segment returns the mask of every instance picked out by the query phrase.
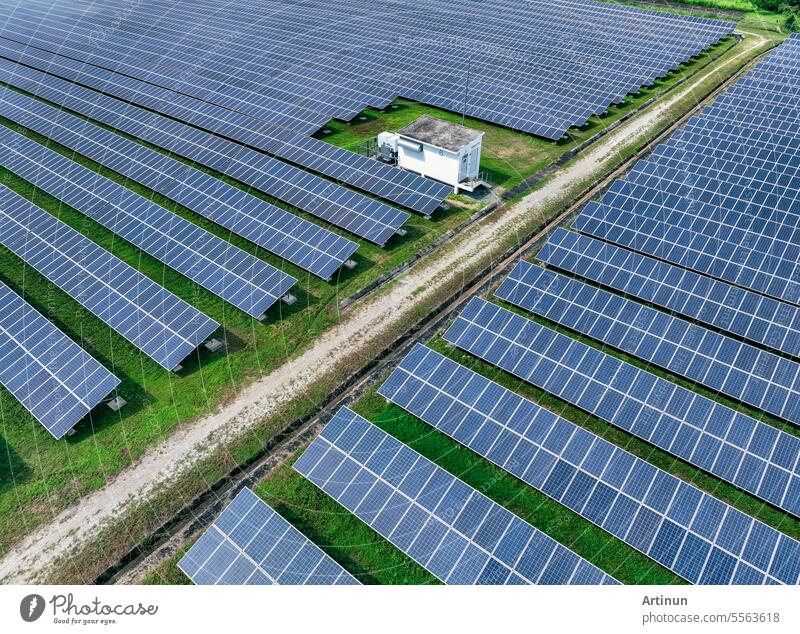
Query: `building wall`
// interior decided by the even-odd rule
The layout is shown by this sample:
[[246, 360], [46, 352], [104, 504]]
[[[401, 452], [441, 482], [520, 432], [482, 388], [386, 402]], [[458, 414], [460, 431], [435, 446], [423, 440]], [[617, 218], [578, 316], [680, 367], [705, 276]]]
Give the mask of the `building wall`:
[[423, 143], [421, 152], [414, 152], [402, 146], [398, 146], [398, 163], [400, 167], [446, 183], [455, 186], [461, 181], [477, 178], [479, 170], [479, 158], [481, 139], [477, 139], [457, 153], [452, 152]]

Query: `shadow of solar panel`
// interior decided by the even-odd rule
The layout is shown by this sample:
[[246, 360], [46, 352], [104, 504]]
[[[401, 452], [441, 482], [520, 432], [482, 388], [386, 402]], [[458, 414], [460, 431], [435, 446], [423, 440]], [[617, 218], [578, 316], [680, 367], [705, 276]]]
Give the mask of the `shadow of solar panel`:
[[797, 502], [800, 491], [800, 439], [731, 409], [716, 402], [479, 298], [473, 298], [444, 335], [447, 341], [508, 372], [760, 498], [790, 513], [798, 514]]
[[24, 136], [5, 128], [0, 134], [5, 151], [0, 163], [12, 172], [89, 217], [185, 276], [253, 317], [261, 318], [269, 307], [295, 284], [295, 279], [222, 239], [126, 188]]
[[64, 103], [71, 109], [125, 133], [224, 174], [260, 191], [380, 245], [385, 244], [411, 216], [380, 202], [238, 144], [162, 116], [35, 70], [0, 59], [0, 67], [12, 85], [57, 103]]
[[245, 486], [178, 563], [178, 567], [197, 585], [359, 585], [357, 580]]
[[521, 261], [495, 292], [496, 296], [533, 313], [694, 381], [699, 384], [792, 422], [800, 424], [800, 364], [683, 320], [537, 266]]
[[538, 259], [549, 265], [578, 275], [629, 295], [731, 333], [744, 339], [795, 357], [800, 354], [800, 310], [796, 307], [618, 247], [559, 227], [537, 255]]
[[281, 209], [185, 164], [83, 120], [9, 89], [0, 89], [0, 114], [129, 178], [166, 196], [182, 205], [324, 279], [328, 279], [357, 249], [357, 244], [295, 216]]
[[343, 406], [293, 465], [295, 469], [446, 584], [614, 584], [614, 579], [463, 482]]
[[120, 384], [120, 380], [105, 368], [6, 285], [0, 281], [0, 381], [29, 412], [57, 439], [61, 438]]
[[219, 324], [92, 242], [62, 222], [6, 187], [0, 185], [0, 243], [18, 256], [29, 265], [166, 369], [172, 370], [218, 328]]
[[[432, 350], [417, 344], [377, 391], [382, 396], [587, 519], [692, 583], [738, 584], [775, 583], [797, 584], [800, 580], [800, 544], [692, 486]], [[791, 560], [778, 563], [773, 556], [779, 547]]]

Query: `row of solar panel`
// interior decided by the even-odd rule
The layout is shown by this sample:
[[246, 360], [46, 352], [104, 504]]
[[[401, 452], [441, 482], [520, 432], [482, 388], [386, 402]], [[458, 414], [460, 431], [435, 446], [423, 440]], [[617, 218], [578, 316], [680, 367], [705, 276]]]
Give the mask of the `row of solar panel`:
[[195, 128], [36, 70], [18, 65], [5, 59], [0, 59], [0, 68], [9, 84], [144, 141], [151, 143], [167, 151], [219, 172], [266, 194], [378, 244], [382, 245], [397, 232], [410, 216], [385, 204], [276, 160], [262, 153]]
[[[185, 22], [177, 8], [166, 13], [152, 6], [115, 28], [101, 49], [91, 46], [92, 24], [100, 28], [113, 17], [110, 13], [94, 12], [90, 15], [48, 2], [33, 2], [7, 13], [3, 35], [24, 45], [32, 45], [167, 88], [268, 122], [307, 133], [321, 125], [320, 116], [350, 118], [366, 106], [402, 92], [435, 105], [457, 109], [465, 106], [469, 114], [557, 138], [569, 127], [664, 73], [732, 31], [732, 24], [708, 22], [696, 30], [697, 22], [650, 21], [646, 38], [637, 28], [624, 29], [618, 21], [636, 23], [641, 14], [623, 13], [604, 21], [604, 29], [615, 33], [613, 49], [571, 13], [559, 32], [552, 18], [487, 25], [484, 13], [482, 35], [492, 40], [497, 50], [485, 46], [473, 53], [475, 64], [470, 74], [471, 99], [463, 104], [465, 56], [441, 39], [445, 35], [469, 43], [475, 34], [471, 26], [440, 2], [430, 6], [423, 19], [415, 7], [386, 6], [397, 16], [409, 38], [386, 48], [383, 20], [335, 21], [335, 31], [330, 19], [345, 9], [306, 3], [296, 6], [289, 17], [277, 5], [269, 23], [256, 30], [250, 28], [249, 12], [239, 7], [221, 13], [188, 41], [177, 36]], [[219, 35], [215, 30], [228, 28], [248, 35], [221, 49], [212, 47]], [[608, 95], [590, 103], [582, 93], [591, 86]], [[332, 43], [351, 54], [334, 59], [325, 54]], [[174, 72], [177, 67], [194, 69], [189, 78]], [[303, 25], [303, 37], [284, 37]], [[252, 50], [259, 50], [259, 64], [252, 63]], [[161, 63], [144, 65], [140, 60], [158, 58]], [[288, 60], [304, 59], [304, 63], [289, 65]], [[596, 19], [603, 15], [604, 7], [599, 5]], [[529, 18], [541, 12], [528, 9]], [[203, 66], [196, 60], [202, 51]]]
[[692, 391], [482, 299], [473, 298], [444, 335], [447, 341], [504, 370], [688, 462], [792, 514], [800, 516], [800, 439]]
[[[119, 385], [121, 381], [5, 284], [0, 281], [0, 381], [20, 402], [57, 439], [62, 437]], [[0, 188], [0, 199], [5, 193]]]
[[[451, 584], [614, 584], [615, 580], [567, 549], [347, 408], [341, 408], [295, 463], [294, 468], [442, 581]], [[263, 573], [245, 583], [341, 583], [342, 574], [299, 576], [291, 570], [304, 550], [319, 551], [249, 491], [239, 495], [180, 561], [179, 566], [196, 584], [244, 583], [238, 574], [231, 574], [235, 561], [246, 560], [249, 574], [254, 568]], [[304, 570], [313, 569], [318, 560], [316, 556]]]
[[567, 507], [690, 582], [704, 584], [748, 584], [775, 583], [797, 584], [800, 579], [800, 543], [662, 470], [423, 345], [416, 345], [378, 390], [380, 395]]
[[66, 204], [79, 211], [149, 254], [253, 317], [262, 317], [268, 308], [293, 286], [297, 280], [149, 200], [19, 133], [3, 126], [0, 130], [0, 145], [3, 149], [0, 165]]
[[[785, 535], [453, 361], [421, 345], [416, 345], [381, 387], [378, 393], [605, 530], [690, 582], [704, 584], [797, 584], [800, 580], [800, 543]], [[613, 583], [610, 577], [345, 407], [341, 409], [295, 463], [295, 469], [445, 583]], [[275, 513], [251, 494], [241, 494], [178, 564], [197, 583], [299, 583], [334, 583], [340, 573], [329, 573], [327, 577], [283, 572], [305, 550], [315, 550], [302, 536], [286, 540], [286, 520], [266, 520]]]
[[149, 108], [286, 160], [419, 212], [429, 215], [439, 207], [451, 188], [447, 185], [400, 170], [316, 139], [285, 129], [186, 95], [180, 94], [97, 67], [84, 64], [46, 51], [24, 47], [10, 40], [0, 40], [0, 53], [10, 59], [36, 67], [48, 73], [143, 107]]
[[787, 89], [787, 85], [796, 80], [800, 50], [794, 37], [766, 59], [665, 144], [655, 150], [648, 161], [638, 162], [625, 181], [616, 181], [600, 203], [588, 204], [573, 226], [579, 231], [722, 281], [795, 305], [800, 304], [798, 224], [800, 213], [795, 204], [800, 185], [796, 172], [799, 162], [796, 119], [800, 109], [799, 93]]
[[324, 279], [329, 279], [357, 249], [358, 244], [306, 221], [184, 163], [106, 130], [90, 122], [64, 112], [9, 89], [0, 89], [0, 114], [128, 178], [164, 195], [271, 252]]
[[520, 262], [497, 290], [496, 296], [535, 314], [691, 380], [696, 383], [800, 425], [800, 364], [700, 326], [526, 262]]
[[189, 550], [177, 565], [195, 584], [203, 585], [358, 585], [357, 580], [245, 486], [212, 525]]
[[[800, 543], [434, 351], [417, 344], [379, 390], [381, 395], [691, 582], [705, 584], [800, 584]], [[800, 518], [800, 439], [785, 433], [490, 303], [474, 297], [444, 335], [445, 340], [694, 464]], [[296, 469], [443, 581], [505, 583], [528, 570], [521, 564], [528, 552], [511, 535], [518, 532], [509, 513], [489, 502], [469, 508], [479, 494], [350, 411], [343, 408], [297, 462]], [[796, 423], [798, 363], [542, 267], [521, 262], [500, 286], [497, 296], [547, 319]], [[797, 353], [800, 316], [795, 306], [560, 228], [537, 257], [546, 263], [781, 352]], [[639, 165], [630, 181], [642, 183], [652, 175], [648, 164]], [[675, 152], [657, 151], [654, 156], [680, 160], [682, 147], [675, 145]], [[487, 548], [477, 568], [471, 545]], [[567, 566], [555, 582], [565, 582], [573, 569]], [[544, 574], [540, 556], [530, 574]], [[727, 182], [736, 184], [736, 172], [730, 170]], [[711, 161], [696, 163], [713, 169]]]
[[[62, 222], [5, 186], [0, 186], [0, 243], [165, 368], [173, 369], [218, 328], [218, 324]], [[2, 314], [4, 372], [0, 373], [0, 381], [54, 437], [61, 438], [118, 385], [119, 381], [79, 347], [33, 310], [17, 301], [9, 289]]]

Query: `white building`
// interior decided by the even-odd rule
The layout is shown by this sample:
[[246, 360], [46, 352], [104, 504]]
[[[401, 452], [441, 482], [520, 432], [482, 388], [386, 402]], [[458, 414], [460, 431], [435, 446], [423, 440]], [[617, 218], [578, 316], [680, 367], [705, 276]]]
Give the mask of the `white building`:
[[452, 185], [456, 193], [460, 190], [473, 191], [479, 184], [480, 156], [483, 133], [469, 128], [427, 115], [423, 115], [413, 122], [396, 133], [384, 132], [378, 136], [379, 151], [384, 158], [393, 158], [400, 168]]

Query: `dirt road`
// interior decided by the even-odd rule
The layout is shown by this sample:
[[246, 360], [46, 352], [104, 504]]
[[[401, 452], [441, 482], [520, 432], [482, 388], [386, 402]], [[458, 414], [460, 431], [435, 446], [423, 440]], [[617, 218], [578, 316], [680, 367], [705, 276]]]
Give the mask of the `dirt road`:
[[[511, 208], [487, 217], [430, 256], [421, 260], [387, 289], [346, 313], [340, 324], [320, 336], [310, 349], [245, 389], [235, 400], [221, 409], [179, 430], [163, 444], [101, 489], [60, 513], [51, 523], [42, 526], [0, 559], [0, 583], [32, 583], [46, 581], [50, 566], [66, 553], [91, 539], [105, 523], [146, 500], [162, 484], [191, 468], [194, 463], [215, 448], [246, 432], [257, 422], [271, 416], [289, 401], [303, 394], [306, 388], [337, 367], [357, 367], [363, 363], [363, 350], [375, 349], [376, 344], [389, 344], [419, 307], [429, 304], [438, 289], [458, 281], [463, 272], [487, 265], [502, 252], [510, 237], [522, 237], [533, 216], [542, 216], [551, 204], [577, 192], [582, 182], [599, 178], [609, 170], [617, 153], [641, 138], [651, 138], [671, 108], [692, 94], [696, 87], [723, 69], [717, 68], [700, 73], [662, 101], [655, 104], [613, 131]], [[745, 38], [739, 54], [727, 60], [723, 66], [734, 66], [765, 41], [758, 36]]]

